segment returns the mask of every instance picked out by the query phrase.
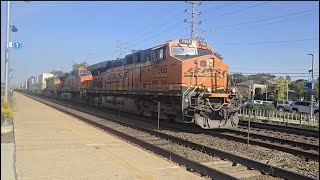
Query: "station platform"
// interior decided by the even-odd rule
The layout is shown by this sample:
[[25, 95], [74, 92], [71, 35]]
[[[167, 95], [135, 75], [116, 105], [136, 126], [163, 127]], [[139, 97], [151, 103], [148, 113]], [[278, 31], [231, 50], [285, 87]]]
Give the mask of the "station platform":
[[74, 118], [16, 92], [14, 93], [15, 105], [14, 120], [15, 124], [16, 154], [16, 167], [17, 179], [26, 180], [88, 180], [119, 179], [179, 179], [183, 180], [190, 179], [194, 180], [202, 178], [169, 161], [116, 138], [115, 137], [82, 122]]

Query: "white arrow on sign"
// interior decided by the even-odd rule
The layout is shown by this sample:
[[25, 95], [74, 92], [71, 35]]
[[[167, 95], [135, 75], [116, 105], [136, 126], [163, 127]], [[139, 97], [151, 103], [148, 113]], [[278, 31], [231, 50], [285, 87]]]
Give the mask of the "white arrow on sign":
[[12, 48], [13, 46], [13, 42], [9, 42], [9, 48]]

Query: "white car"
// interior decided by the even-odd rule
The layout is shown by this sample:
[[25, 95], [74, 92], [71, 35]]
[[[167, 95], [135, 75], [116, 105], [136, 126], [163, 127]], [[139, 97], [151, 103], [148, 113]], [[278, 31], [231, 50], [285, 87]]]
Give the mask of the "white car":
[[[311, 109], [311, 103], [307, 101], [297, 101], [290, 104], [290, 111], [293, 112], [310, 113]], [[313, 108], [314, 114], [320, 113], [319, 112], [319, 105], [316, 103], [314, 103], [314, 108], [313, 106], [314, 110]]]
[[281, 100], [279, 101], [275, 101], [275, 105], [278, 110], [281, 111], [290, 111], [290, 105], [294, 102], [292, 101]]

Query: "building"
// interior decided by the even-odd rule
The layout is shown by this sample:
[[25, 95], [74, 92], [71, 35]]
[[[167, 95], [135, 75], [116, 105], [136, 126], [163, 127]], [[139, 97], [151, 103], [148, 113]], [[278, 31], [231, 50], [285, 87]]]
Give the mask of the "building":
[[266, 85], [262, 85], [257, 83], [253, 80], [246, 80], [248, 81], [244, 81], [237, 84], [236, 86], [238, 90], [242, 97], [251, 100], [255, 99], [259, 99], [263, 98], [263, 94], [265, 94], [267, 90], [267, 86]]

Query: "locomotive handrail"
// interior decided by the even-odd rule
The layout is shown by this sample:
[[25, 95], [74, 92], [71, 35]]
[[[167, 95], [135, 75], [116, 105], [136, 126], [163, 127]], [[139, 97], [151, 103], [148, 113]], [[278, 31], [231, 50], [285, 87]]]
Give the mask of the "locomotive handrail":
[[184, 108], [184, 96], [191, 87], [192, 87], [194, 79], [194, 73], [192, 73], [192, 80], [190, 86], [184, 91], [182, 95], [181, 108], [182, 108], [181, 111], [183, 116], [182, 117], [184, 122], [184, 110], [183, 112]]
[[192, 81], [189, 87], [183, 92], [182, 97], [182, 113], [183, 111], [184, 97], [185, 93], [190, 89], [193, 84], [194, 78], [194, 73], [192, 73]]
[[190, 99], [192, 94], [199, 86], [208, 76], [210, 74], [207, 73], [206, 77], [203, 78], [201, 82], [198, 83], [198, 84], [189, 95], [188, 100], [189, 98], [190, 107], [192, 107], [191, 103], [191, 99]]
[[222, 106], [227, 105], [230, 103], [225, 103], [221, 104], [221, 106], [217, 108], [213, 108], [210, 103], [210, 101], [207, 97], [206, 100], [208, 102], [209, 106], [213, 111], [217, 111], [221, 109], [222, 107]]

